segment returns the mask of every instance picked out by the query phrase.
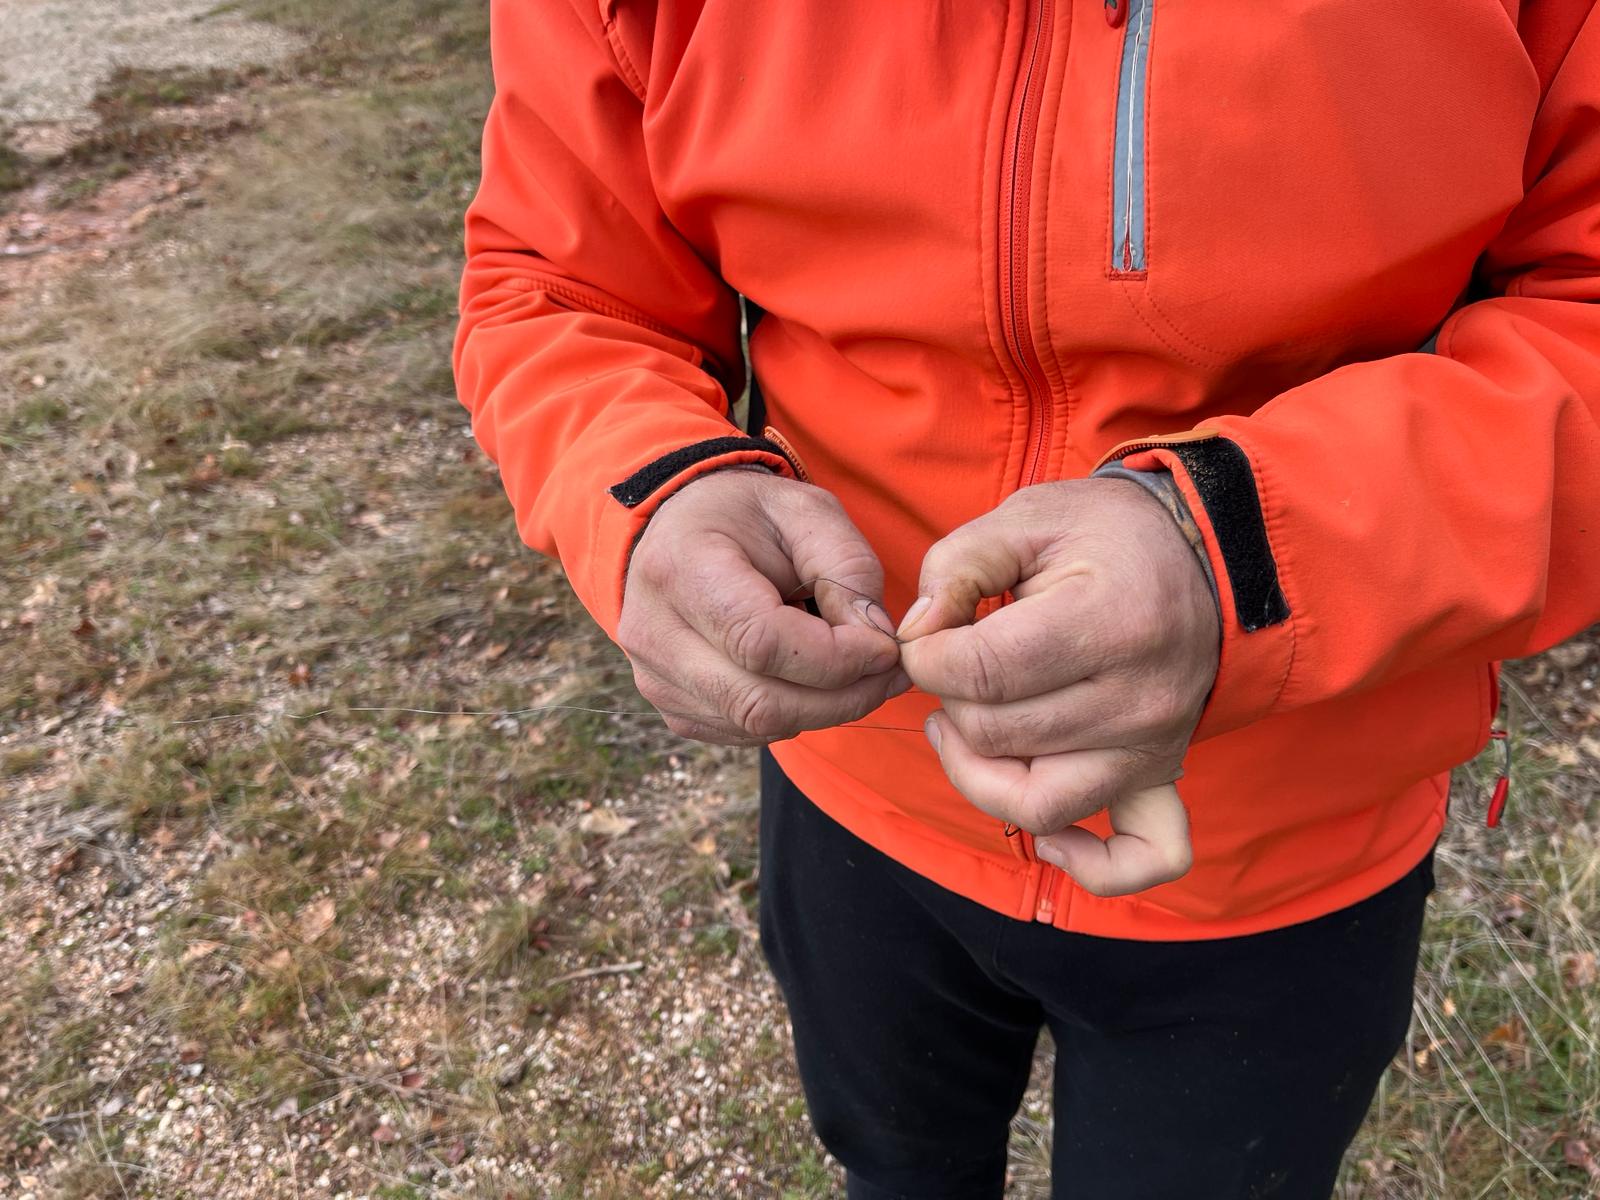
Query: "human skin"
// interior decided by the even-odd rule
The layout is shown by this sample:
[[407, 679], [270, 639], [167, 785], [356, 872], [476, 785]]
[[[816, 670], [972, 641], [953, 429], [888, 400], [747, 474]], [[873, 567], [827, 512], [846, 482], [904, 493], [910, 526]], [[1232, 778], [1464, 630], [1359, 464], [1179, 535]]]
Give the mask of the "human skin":
[[[1173, 785], [1217, 671], [1220, 630], [1216, 604], [1196, 555], [1167, 512], [1145, 490], [1128, 480], [1094, 478], [1029, 486], [930, 547], [922, 566], [918, 597], [899, 628], [902, 664], [917, 687], [941, 698], [942, 708], [930, 716], [925, 729], [952, 783], [974, 805], [1035, 835], [1037, 853], [1098, 895], [1126, 894], [1179, 878], [1192, 864], [1186, 813]], [[1105, 841], [1075, 823], [1107, 809], [1114, 835]], [[1008, 592], [1015, 600], [975, 622], [979, 600]]]
[[[1139, 486], [1123, 480], [1085, 480], [1031, 486], [933, 545], [924, 559], [917, 600], [892, 638], [881, 624], [883, 576], [877, 557], [830, 492], [758, 469], [717, 471], [688, 483], [659, 507], [636, 545], [629, 568], [618, 635], [641, 693], [681, 736], [723, 744], [762, 744], [859, 719], [913, 683], [942, 701], [925, 728], [953, 785], [974, 805], [1035, 835], [1037, 852], [1097, 895], [1132, 893], [1181, 876], [1192, 863], [1185, 809], [1172, 785], [1216, 672], [1219, 631], [1215, 603], [1194, 553], [1165, 510]], [[1115, 833], [1104, 841], [1074, 823], [1106, 809]], [[1010, 591], [1017, 601], [975, 621], [979, 600]], [[819, 618], [787, 602], [801, 590], [814, 591]]]
[[[876, 555], [832, 494], [757, 468], [711, 472], [684, 485], [658, 508], [635, 546], [628, 570], [617, 640], [631, 661], [637, 686], [675, 733], [698, 740], [733, 745], [762, 744], [859, 719], [910, 685], [899, 665], [899, 648], [882, 617], [883, 573]], [[820, 618], [787, 601], [801, 591], [813, 591]]]

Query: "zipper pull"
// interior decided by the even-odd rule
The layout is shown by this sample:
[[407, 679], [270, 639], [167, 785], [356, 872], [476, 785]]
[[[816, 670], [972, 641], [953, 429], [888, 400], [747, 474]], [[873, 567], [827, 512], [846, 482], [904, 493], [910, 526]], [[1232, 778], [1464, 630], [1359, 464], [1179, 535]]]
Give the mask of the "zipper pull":
[[1129, 0], [1105, 0], [1104, 10], [1107, 23], [1111, 28], [1118, 28], [1123, 24], [1126, 16]]
[[1501, 774], [1497, 777], [1490, 799], [1486, 815], [1486, 827], [1493, 829], [1499, 826], [1505, 809], [1509, 791], [1511, 771], [1511, 752], [1507, 730], [1491, 730], [1491, 739], [1501, 742], [1504, 749], [1504, 760]]

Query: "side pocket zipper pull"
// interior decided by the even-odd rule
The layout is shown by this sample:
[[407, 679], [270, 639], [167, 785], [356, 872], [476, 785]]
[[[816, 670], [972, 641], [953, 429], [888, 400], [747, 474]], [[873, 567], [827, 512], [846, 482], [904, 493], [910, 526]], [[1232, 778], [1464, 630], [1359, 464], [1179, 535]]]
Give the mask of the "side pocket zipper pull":
[[1499, 827], [1506, 805], [1509, 791], [1511, 770], [1511, 749], [1507, 731], [1497, 729], [1491, 731], [1491, 739], [1501, 742], [1504, 753], [1504, 760], [1501, 774], [1496, 779], [1487, 810], [1486, 817], [1486, 827], [1493, 829]]

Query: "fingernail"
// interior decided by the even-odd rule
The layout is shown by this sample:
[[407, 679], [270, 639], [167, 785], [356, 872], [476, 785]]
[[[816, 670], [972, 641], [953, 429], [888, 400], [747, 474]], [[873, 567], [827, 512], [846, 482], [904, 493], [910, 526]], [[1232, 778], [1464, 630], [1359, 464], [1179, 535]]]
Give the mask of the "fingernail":
[[936, 719], [931, 716], [925, 721], [924, 728], [925, 735], [937, 754], [941, 752], [941, 733]]
[[873, 600], [862, 597], [851, 600], [851, 607], [866, 624], [887, 636], [893, 636], [892, 631], [886, 627], [887, 613]]
[[898, 628], [895, 636], [904, 638], [931, 606], [933, 601], [932, 596], [919, 596], [907, 611]]

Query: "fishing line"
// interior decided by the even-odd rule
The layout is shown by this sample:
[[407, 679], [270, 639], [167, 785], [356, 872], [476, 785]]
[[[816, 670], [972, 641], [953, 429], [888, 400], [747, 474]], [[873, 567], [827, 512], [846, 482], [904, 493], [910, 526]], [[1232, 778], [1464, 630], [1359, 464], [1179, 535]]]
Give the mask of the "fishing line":
[[[632, 710], [553, 703], [510, 710], [443, 710], [404, 706], [375, 705], [369, 706], [333, 706], [302, 714], [280, 713], [275, 717], [295, 721], [310, 721], [321, 717], [365, 713], [391, 713], [434, 716], [509, 719], [560, 712], [567, 712], [609, 716], [664, 719], [672, 717], [706, 723], [724, 720], [720, 715], [685, 713], [654, 709]], [[873, 627], [899, 644], [904, 644], [891, 629], [880, 625], [871, 614], [874, 609], [888, 622], [889, 616], [882, 604], [870, 595], [841, 582], [824, 576], [802, 581], [784, 597], [784, 604], [791, 604], [800, 599], [811, 600], [817, 584], [829, 584], [840, 588], [867, 602], [868, 619]], [[195, 726], [267, 716], [265, 709], [257, 707], [243, 712], [177, 721], [174, 726]], [[835, 730], [883, 731], [922, 734], [923, 726], [909, 727], [857, 721], [830, 727]], [[816, 616], [821, 616], [812, 602], [805, 607]]]

